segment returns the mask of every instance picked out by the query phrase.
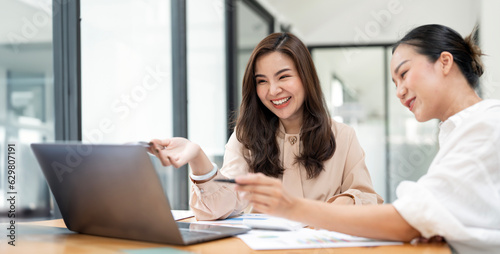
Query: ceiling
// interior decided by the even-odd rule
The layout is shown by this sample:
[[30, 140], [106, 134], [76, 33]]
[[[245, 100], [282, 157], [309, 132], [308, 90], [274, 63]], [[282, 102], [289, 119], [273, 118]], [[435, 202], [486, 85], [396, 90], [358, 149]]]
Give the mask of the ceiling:
[[471, 0], [422, 0], [418, 1], [406, 0], [288, 0], [257, 0], [261, 5], [273, 14], [279, 24], [291, 25], [293, 33], [299, 36], [307, 45], [356, 44], [383, 43], [390, 43], [394, 42], [410, 29], [421, 24], [432, 23], [440, 23], [451, 27], [463, 34], [468, 34], [478, 20], [481, 1]]

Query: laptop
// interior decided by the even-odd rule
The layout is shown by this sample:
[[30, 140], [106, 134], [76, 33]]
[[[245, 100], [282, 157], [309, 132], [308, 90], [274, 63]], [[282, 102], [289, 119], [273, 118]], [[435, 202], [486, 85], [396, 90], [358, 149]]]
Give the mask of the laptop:
[[85, 234], [179, 245], [188, 245], [227, 237], [247, 232], [251, 229], [226, 226], [199, 224], [175, 221], [172, 215], [170, 206], [158, 176], [145, 147], [139, 144], [133, 145], [86, 144], [76, 143], [56, 143], [52, 144], [32, 143], [31, 147], [39, 163], [60, 210], [64, 221], [69, 230]]

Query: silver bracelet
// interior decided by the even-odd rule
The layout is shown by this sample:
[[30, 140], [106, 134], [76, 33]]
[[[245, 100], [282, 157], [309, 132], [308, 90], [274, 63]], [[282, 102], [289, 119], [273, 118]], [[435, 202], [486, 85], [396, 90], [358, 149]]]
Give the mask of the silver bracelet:
[[194, 174], [190, 173], [190, 178], [193, 180], [197, 181], [201, 181], [209, 179], [214, 176], [217, 172], [218, 168], [217, 164], [216, 164], [213, 162], [211, 162], [213, 166], [213, 168], [209, 173], [202, 175], [192, 175]]

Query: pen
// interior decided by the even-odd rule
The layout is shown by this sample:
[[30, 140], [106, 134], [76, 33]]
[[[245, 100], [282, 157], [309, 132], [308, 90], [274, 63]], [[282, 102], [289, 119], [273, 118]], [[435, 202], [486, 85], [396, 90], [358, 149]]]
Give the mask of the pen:
[[219, 182], [230, 183], [237, 184], [235, 181], [235, 179], [214, 179], [214, 181]]

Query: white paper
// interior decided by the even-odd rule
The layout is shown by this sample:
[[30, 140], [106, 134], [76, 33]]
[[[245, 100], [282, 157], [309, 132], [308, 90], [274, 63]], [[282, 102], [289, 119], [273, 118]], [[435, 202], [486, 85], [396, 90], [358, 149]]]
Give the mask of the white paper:
[[276, 217], [271, 216], [263, 214], [246, 214], [243, 219], [243, 224], [253, 229], [281, 230], [287, 231], [298, 230], [307, 226], [299, 222], [293, 221], [287, 219]]
[[249, 233], [236, 236], [241, 239], [251, 248], [255, 250], [297, 249], [320, 248], [351, 247], [375, 246], [388, 245], [400, 245], [404, 243], [400, 242], [388, 241], [383, 241], [359, 237], [352, 236], [336, 232], [323, 230], [316, 230], [305, 228], [293, 231], [281, 231], [259, 230], [251, 230]]
[[192, 217], [194, 216], [194, 213], [190, 210], [171, 210], [173, 216], [175, 220], [179, 220]]

